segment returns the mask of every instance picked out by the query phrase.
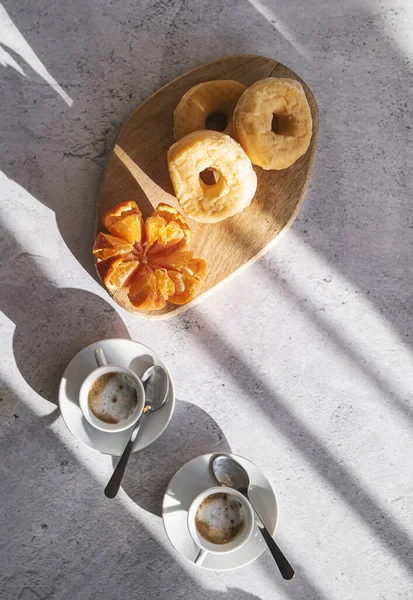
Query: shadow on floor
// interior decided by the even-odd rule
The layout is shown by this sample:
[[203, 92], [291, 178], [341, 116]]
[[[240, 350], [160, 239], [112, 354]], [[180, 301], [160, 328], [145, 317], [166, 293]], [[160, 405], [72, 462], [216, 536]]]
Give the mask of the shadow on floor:
[[[129, 462], [123, 481], [122, 486], [127, 495], [137, 504], [147, 511], [161, 517], [162, 501], [165, 490], [173, 475], [185, 464], [194, 458], [203, 454], [213, 452], [231, 452], [230, 447], [222, 430], [213, 418], [202, 409], [194, 404], [177, 399], [175, 409], [171, 422], [162, 437], [149, 447], [132, 455]], [[118, 459], [113, 458], [113, 466], [117, 465]]]
[[[89, 469], [75, 458], [50, 427], [45, 427], [43, 420], [36, 418], [25, 402], [4, 382], [0, 381], [0, 416], [2, 424], [2, 435], [0, 439], [0, 454], [8, 457], [6, 466], [2, 472], [2, 492], [8, 508], [0, 513], [0, 529], [8, 543], [8, 551], [0, 554], [0, 585], [5, 598], [55, 598], [61, 600], [97, 598], [112, 600], [120, 590], [130, 598], [136, 597], [136, 586], [139, 581], [139, 596], [143, 598], [167, 596], [173, 600], [189, 597], [196, 593], [205, 600], [261, 600], [257, 596], [234, 587], [222, 592], [208, 590], [195, 578], [196, 567], [183, 568], [166, 537], [161, 544], [154, 535], [155, 521], [143, 520], [115, 502], [105, 498], [98, 482]], [[181, 418], [192, 419], [195, 413], [182, 402]], [[205, 427], [213, 426], [204, 420]], [[102, 460], [110, 464], [106, 456]]]
[[72, 288], [57, 288], [47, 278], [45, 271], [53, 265], [48, 259], [29, 254], [15, 239], [5, 226], [0, 224], [0, 240], [3, 247], [7, 248], [7, 259], [3, 263], [0, 291], [0, 308], [16, 326], [13, 338], [13, 347], [14, 357], [18, 368], [24, 378], [34, 391], [47, 400], [57, 405], [60, 379], [66, 366], [76, 353], [89, 344], [99, 340], [113, 337], [120, 338], [129, 338], [128, 330], [114, 308], [99, 296], [83, 290]]

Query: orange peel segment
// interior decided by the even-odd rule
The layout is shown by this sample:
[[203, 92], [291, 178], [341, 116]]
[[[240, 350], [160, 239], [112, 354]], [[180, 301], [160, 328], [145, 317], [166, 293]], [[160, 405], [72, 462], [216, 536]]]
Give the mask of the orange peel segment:
[[158, 310], [164, 308], [167, 302], [182, 304], [189, 302], [199, 294], [207, 272], [206, 260], [194, 257], [188, 248], [191, 238], [191, 231], [183, 215], [173, 207], [162, 203], [145, 222], [137, 205], [134, 201], [120, 203], [105, 214], [102, 221], [109, 233], [99, 232], [92, 250], [97, 262], [96, 267], [100, 279], [112, 295], [121, 292], [126, 294], [133, 309], [140, 310]]
[[101, 260], [120, 255], [126, 255], [132, 251], [132, 244], [110, 234], [99, 233], [95, 241], [93, 251], [94, 257]]
[[154, 212], [152, 216], [161, 217], [169, 224], [173, 223], [178, 225], [183, 233], [183, 236], [178, 247], [177, 245], [174, 250], [180, 249], [182, 250], [187, 248], [190, 244], [192, 237], [192, 233], [190, 228], [184, 216], [177, 210], [173, 207], [164, 203], [160, 203]]
[[204, 279], [207, 271], [206, 260], [199, 258], [192, 258], [185, 266], [183, 270], [179, 271], [170, 271], [169, 275], [175, 286], [175, 293], [169, 298], [170, 302], [177, 304], [185, 304], [191, 300], [199, 294]]
[[150, 246], [149, 253], [162, 253], [174, 247], [184, 239], [184, 233], [179, 224], [174, 221], [168, 222], [160, 216], [152, 216], [147, 219], [145, 223], [145, 241]]
[[130, 201], [121, 203], [109, 211], [104, 215], [102, 220], [105, 227], [109, 232], [115, 236], [127, 241], [132, 244], [141, 241], [143, 233], [143, 220], [141, 212], [134, 201]]
[[96, 266], [98, 274], [107, 289], [113, 293], [118, 289], [124, 286], [127, 281], [134, 271], [138, 268], [139, 264], [138, 261], [132, 260], [125, 260], [123, 256], [115, 256], [99, 261]]

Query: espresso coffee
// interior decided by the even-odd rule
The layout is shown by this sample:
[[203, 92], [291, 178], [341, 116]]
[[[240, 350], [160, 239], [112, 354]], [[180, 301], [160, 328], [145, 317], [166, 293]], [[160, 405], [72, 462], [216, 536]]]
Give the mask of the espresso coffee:
[[132, 378], [126, 374], [113, 372], [104, 374], [97, 378], [91, 387], [88, 394], [88, 405], [90, 410], [96, 418], [106, 423], [115, 424], [130, 417], [136, 408], [138, 399], [136, 386]]
[[225, 544], [234, 540], [241, 534], [245, 527], [245, 516], [243, 506], [239, 500], [230, 494], [224, 493], [215, 493], [204, 499], [198, 508], [195, 517], [195, 523], [199, 534], [208, 542], [215, 544]]

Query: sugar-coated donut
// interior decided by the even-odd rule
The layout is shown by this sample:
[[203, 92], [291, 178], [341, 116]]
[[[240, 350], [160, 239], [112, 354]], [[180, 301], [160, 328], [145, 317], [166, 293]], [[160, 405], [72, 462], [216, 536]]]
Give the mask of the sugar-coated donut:
[[[311, 140], [312, 132], [312, 119], [310, 109], [303, 87], [298, 81], [284, 78], [267, 78], [255, 83], [244, 92], [237, 104], [234, 114], [234, 126], [236, 137], [253, 163], [267, 170], [272, 169], [283, 169], [290, 166], [307, 151]], [[278, 132], [274, 133], [272, 129], [273, 115], [276, 115], [278, 122]]]
[[[225, 219], [241, 211], [249, 205], [256, 191], [257, 179], [250, 160], [240, 145], [229, 136], [215, 131], [204, 131], [192, 132], [172, 145], [168, 152], [168, 164], [170, 175], [177, 199], [187, 215], [197, 221], [208, 223], [214, 223]], [[209, 168], [219, 173], [219, 180], [213, 185], [208, 185], [201, 179], [200, 173]]]
[[246, 89], [246, 86], [236, 81], [228, 80], [218, 80], [216, 81], [210, 81], [198, 84], [185, 93], [174, 112], [174, 136], [177, 141], [186, 135], [195, 131], [207, 129], [206, 125], [206, 121], [209, 116], [215, 113], [223, 113], [227, 118], [227, 124], [222, 133], [229, 135], [234, 138], [233, 121], [233, 113], [238, 100]]

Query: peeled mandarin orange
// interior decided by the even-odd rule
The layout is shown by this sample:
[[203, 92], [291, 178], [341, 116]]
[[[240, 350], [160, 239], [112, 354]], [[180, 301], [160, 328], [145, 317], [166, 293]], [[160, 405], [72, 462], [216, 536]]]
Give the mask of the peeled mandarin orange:
[[165, 307], [167, 301], [177, 304], [186, 304], [199, 294], [207, 271], [206, 260], [194, 257], [192, 252], [187, 249], [191, 239], [191, 231], [185, 219], [174, 207], [161, 203], [145, 223], [137, 204], [133, 201], [121, 203], [106, 213], [103, 218], [103, 223], [109, 233], [99, 232], [94, 245], [93, 253], [97, 261], [96, 268], [101, 280], [111, 294], [121, 293], [126, 294], [133, 308], [141, 310], [158, 310]]

